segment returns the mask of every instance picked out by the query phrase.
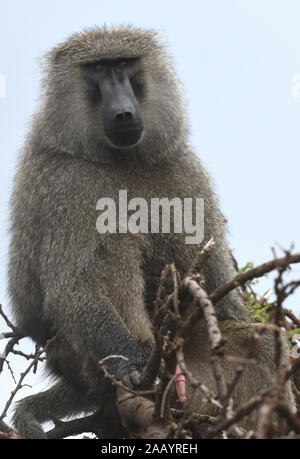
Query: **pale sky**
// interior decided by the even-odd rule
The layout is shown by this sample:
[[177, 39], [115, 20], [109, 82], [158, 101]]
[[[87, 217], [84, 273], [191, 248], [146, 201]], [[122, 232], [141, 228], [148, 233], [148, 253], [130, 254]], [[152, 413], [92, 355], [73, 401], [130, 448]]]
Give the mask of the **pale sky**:
[[[188, 100], [188, 111], [191, 124], [191, 142], [214, 179], [222, 208], [229, 222], [230, 244], [241, 266], [250, 261], [259, 264], [272, 258], [271, 245], [289, 248], [292, 243], [299, 252], [300, 215], [299, 207], [300, 139], [300, 89], [297, 85], [300, 79], [300, 2], [296, 0], [190, 0], [184, 2], [176, 0], [153, 0], [147, 4], [139, 0], [111, 0], [107, 2], [100, 0], [43, 0], [9, 1], [0, 0], [0, 127], [1, 131], [0, 152], [0, 301], [8, 312], [9, 304], [7, 294], [8, 206], [18, 151], [22, 146], [29, 121], [37, 101], [40, 81], [39, 58], [46, 51], [76, 31], [91, 25], [130, 23], [136, 26], [159, 29], [172, 54]], [[12, 385], [9, 374], [0, 377], [1, 393], [0, 410], [8, 396]], [[43, 384], [43, 377], [39, 374], [28, 379], [34, 389], [24, 388], [18, 397], [39, 391]], [[288, 301], [287, 305], [300, 314], [300, 293]], [[272, 286], [272, 276], [260, 284], [259, 289], [262, 293]], [[300, 278], [300, 266], [293, 268], [293, 278]], [[21, 370], [22, 361], [14, 359], [14, 369]], [[4, 95], [3, 80], [6, 86]]]

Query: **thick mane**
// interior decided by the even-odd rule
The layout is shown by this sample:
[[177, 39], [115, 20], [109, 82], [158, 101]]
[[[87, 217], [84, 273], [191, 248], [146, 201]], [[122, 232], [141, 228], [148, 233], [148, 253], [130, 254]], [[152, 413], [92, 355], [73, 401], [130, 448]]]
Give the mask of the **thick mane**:
[[158, 31], [135, 29], [131, 27], [121, 27], [109, 29], [105, 27], [95, 27], [73, 35], [65, 42], [59, 45], [50, 52], [47, 56], [52, 63], [60, 63], [64, 64], [73, 63], [77, 64], [91, 62], [103, 59], [108, 59], [138, 57], [148, 56], [159, 53], [163, 51], [163, 47], [158, 38]]

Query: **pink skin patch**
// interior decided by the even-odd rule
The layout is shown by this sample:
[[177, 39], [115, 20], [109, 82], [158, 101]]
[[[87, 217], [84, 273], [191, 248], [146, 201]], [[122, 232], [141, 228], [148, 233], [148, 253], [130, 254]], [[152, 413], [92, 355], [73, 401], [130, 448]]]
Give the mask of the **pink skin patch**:
[[176, 367], [176, 372], [175, 385], [176, 391], [178, 398], [177, 402], [184, 404], [187, 400], [186, 395], [186, 379], [184, 375], [183, 375], [179, 366], [178, 364]]

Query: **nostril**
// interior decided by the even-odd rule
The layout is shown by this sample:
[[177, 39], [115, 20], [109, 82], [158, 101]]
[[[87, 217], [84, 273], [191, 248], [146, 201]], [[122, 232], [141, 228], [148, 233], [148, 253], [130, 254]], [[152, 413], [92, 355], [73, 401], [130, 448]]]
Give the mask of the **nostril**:
[[133, 119], [133, 114], [131, 112], [127, 111], [125, 112], [120, 112], [115, 115], [115, 120], [121, 122], [125, 121], [129, 121]]
[[116, 113], [115, 119], [118, 121], [122, 121], [123, 119], [123, 113], [118, 113], [117, 115]]

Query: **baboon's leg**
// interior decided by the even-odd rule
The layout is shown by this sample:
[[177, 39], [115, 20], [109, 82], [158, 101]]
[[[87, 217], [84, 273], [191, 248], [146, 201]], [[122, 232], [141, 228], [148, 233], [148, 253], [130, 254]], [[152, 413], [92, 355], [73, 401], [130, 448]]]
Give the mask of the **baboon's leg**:
[[[41, 424], [50, 420], [52, 416], [58, 419], [68, 416], [76, 415], [90, 411], [95, 408], [96, 402], [92, 403], [91, 397], [87, 398], [84, 393], [75, 389], [66, 382], [62, 380], [46, 391], [25, 398], [17, 403], [17, 407], [13, 419], [14, 426], [23, 438], [32, 439], [46, 439], [47, 437], [43, 429]], [[123, 434], [121, 425], [116, 411], [116, 416], [109, 416], [114, 418], [112, 423], [112, 419], [106, 419], [105, 406], [114, 402], [114, 400], [106, 399], [105, 404], [101, 409], [100, 415], [101, 423], [99, 430], [102, 438], [119, 438]], [[110, 405], [110, 413], [112, 413], [112, 408]]]

